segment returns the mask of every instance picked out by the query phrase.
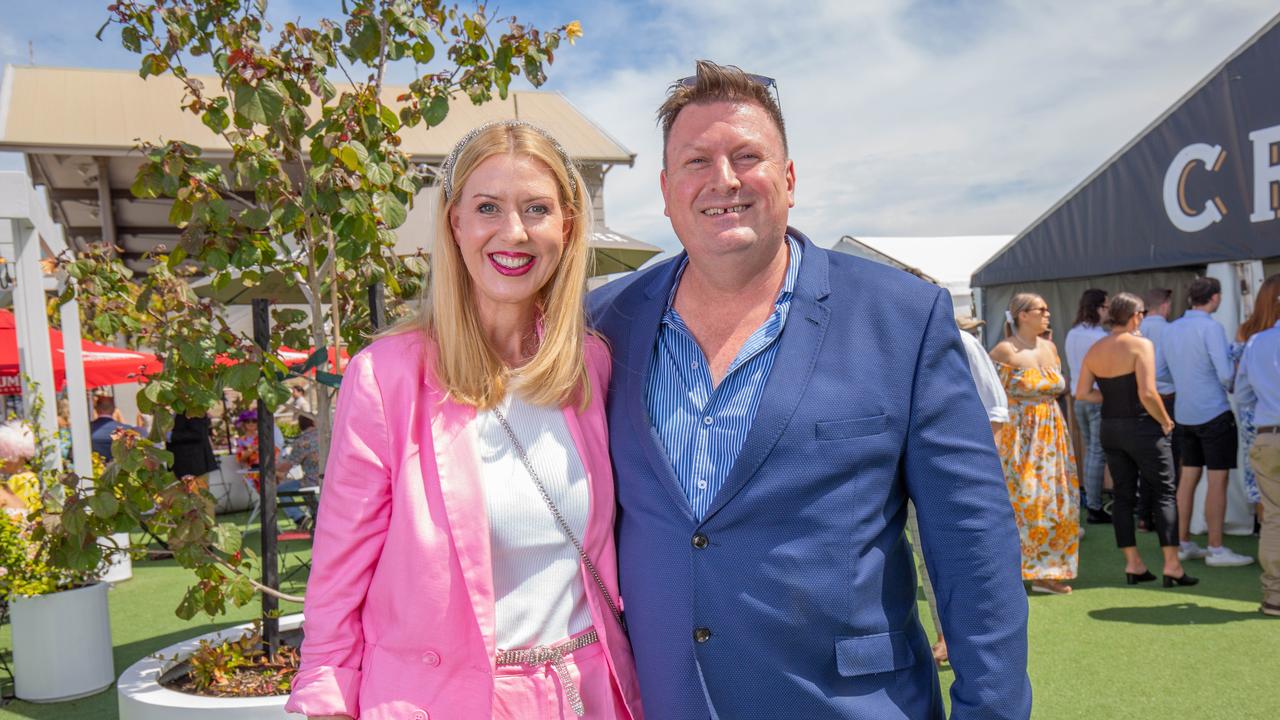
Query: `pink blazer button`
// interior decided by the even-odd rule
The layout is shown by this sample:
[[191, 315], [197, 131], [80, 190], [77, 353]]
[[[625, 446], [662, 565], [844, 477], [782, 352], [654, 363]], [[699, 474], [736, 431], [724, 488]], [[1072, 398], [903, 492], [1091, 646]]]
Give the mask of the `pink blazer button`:
[[429, 720], [428, 712], [421, 710], [415, 710], [412, 715], [412, 720]]
[[[439, 654], [433, 651], [428, 651], [422, 655], [422, 662], [429, 666], [438, 666], [440, 662], [440, 658]], [[425, 720], [425, 716], [421, 720]]]

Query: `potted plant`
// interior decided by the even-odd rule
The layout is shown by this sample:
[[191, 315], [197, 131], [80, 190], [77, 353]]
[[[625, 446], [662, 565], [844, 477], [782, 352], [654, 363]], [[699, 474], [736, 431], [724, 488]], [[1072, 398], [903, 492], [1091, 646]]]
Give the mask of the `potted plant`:
[[30, 470], [9, 477], [9, 484], [25, 487], [19, 495], [24, 508], [6, 508], [0, 515], [0, 602], [8, 603], [12, 630], [15, 693], [18, 698], [33, 702], [52, 702], [68, 700], [100, 692], [112, 683], [114, 674], [107, 594], [108, 584], [101, 579], [112, 553], [97, 545], [97, 537], [86, 529], [75, 533], [93, 548], [82, 551], [71, 564], [65, 554], [56, 552], [47, 526], [61, 523], [60, 511], [65, 507], [65, 483], [78, 483], [74, 475], [59, 477], [47, 460], [53, 446], [40, 432], [34, 434], [36, 455], [26, 462]]

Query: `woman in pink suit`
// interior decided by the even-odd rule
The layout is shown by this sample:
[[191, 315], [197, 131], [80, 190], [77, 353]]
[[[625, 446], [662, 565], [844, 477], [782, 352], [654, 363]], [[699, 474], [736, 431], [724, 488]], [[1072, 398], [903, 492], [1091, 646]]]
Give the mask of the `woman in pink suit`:
[[581, 178], [563, 149], [548, 133], [525, 123], [511, 121], [482, 126], [462, 139], [441, 169], [443, 187], [429, 295], [420, 317], [377, 340], [350, 361], [340, 393], [314, 544], [301, 663], [287, 709], [310, 717], [379, 720], [569, 719], [643, 720], [619, 596], [613, 532], [615, 504], [604, 411], [610, 368], [608, 348], [585, 329], [584, 302], [590, 203]]

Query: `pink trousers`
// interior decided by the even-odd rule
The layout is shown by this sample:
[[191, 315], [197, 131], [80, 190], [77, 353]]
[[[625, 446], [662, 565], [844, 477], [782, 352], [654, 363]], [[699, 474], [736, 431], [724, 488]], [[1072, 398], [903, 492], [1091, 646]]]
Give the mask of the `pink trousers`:
[[[493, 720], [579, 720], [566, 699], [564, 689], [558, 676], [551, 666], [545, 664], [534, 667], [519, 665], [497, 667], [496, 671], [493, 710]], [[630, 720], [630, 717], [610, 675], [603, 645], [597, 642], [565, 656], [569, 671], [580, 692], [585, 712], [581, 720]]]

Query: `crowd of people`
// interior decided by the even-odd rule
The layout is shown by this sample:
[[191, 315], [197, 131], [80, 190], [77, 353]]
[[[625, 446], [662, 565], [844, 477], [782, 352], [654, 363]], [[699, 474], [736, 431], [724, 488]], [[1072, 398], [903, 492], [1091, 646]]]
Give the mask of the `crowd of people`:
[[[1194, 585], [1200, 580], [1186, 572], [1182, 562], [1197, 559], [1212, 567], [1248, 566], [1255, 559], [1226, 547], [1223, 540], [1230, 471], [1236, 468], [1240, 445], [1249, 459], [1242, 476], [1259, 525], [1264, 614], [1280, 615], [1280, 528], [1277, 448], [1280, 439], [1280, 276], [1271, 276], [1260, 286], [1252, 312], [1230, 342], [1222, 326], [1212, 316], [1221, 303], [1221, 282], [1208, 276], [1195, 279], [1188, 289], [1188, 309], [1171, 323], [1173, 291], [1156, 287], [1140, 296], [1088, 288], [1081, 296], [1074, 322], [1065, 339], [1068, 379], [1049, 331], [1050, 308], [1040, 295], [1020, 292], [1009, 301], [1003, 339], [990, 351], [1008, 401], [1008, 421], [995, 434], [1021, 538], [1023, 578], [1038, 592], [1067, 594], [1077, 574], [1081, 503], [1089, 524], [1112, 524], [1129, 585], [1156, 580], [1136, 548], [1136, 529], [1155, 531], [1162, 549], [1161, 571], [1165, 587]], [[1203, 474], [1208, 479], [1203, 512], [1208, 531], [1207, 548], [1193, 541], [1190, 530], [1196, 490]], [[1057, 402], [1071, 386], [1079, 441], [1072, 443], [1067, 414]], [[1104, 500], [1108, 476], [1115, 499], [1108, 513]], [[1076, 452], [1082, 453], [1083, 478], [1077, 478]], [[1234, 392], [1238, 414], [1233, 413], [1228, 395]]]

